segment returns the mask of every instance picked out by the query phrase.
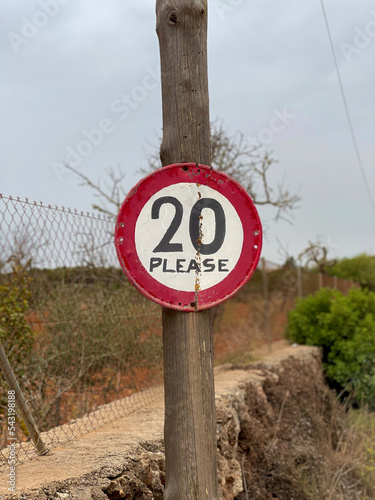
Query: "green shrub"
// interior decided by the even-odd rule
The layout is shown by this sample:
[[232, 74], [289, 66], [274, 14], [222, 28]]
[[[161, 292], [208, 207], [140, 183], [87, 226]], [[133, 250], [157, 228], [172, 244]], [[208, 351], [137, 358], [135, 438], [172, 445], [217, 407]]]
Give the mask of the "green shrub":
[[22, 376], [25, 370], [26, 358], [32, 347], [34, 340], [34, 335], [27, 321], [27, 314], [29, 310], [30, 291], [29, 290], [29, 280], [25, 269], [19, 266], [14, 266], [13, 272], [3, 277], [0, 287], [0, 340], [12, 366], [18, 376]]
[[366, 254], [361, 254], [351, 258], [344, 258], [336, 262], [334, 266], [327, 269], [327, 273], [333, 276], [335, 275], [340, 278], [353, 280], [360, 284], [362, 288], [367, 288], [372, 291], [375, 291], [375, 256], [371, 256]]
[[[22, 379], [26, 372], [29, 358], [34, 342], [34, 334], [27, 321], [27, 315], [29, 311], [29, 307], [30, 293], [29, 289], [30, 281], [24, 268], [14, 264], [12, 273], [0, 275], [1, 279], [0, 284], [0, 342], [7, 356], [13, 370], [18, 380]], [[4, 432], [6, 428], [6, 421], [4, 417], [7, 412], [7, 390], [9, 389], [2, 374], [0, 368], [0, 443], [4, 441]], [[16, 421], [22, 425], [22, 422]]]
[[291, 341], [301, 344], [321, 346], [323, 351], [323, 362], [328, 382], [333, 387], [346, 396], [350, 396], [353, 403], [360, 405], [368, 405], [371, 410], [375, 410], [375, 293], [367, 290], [360, 290], [352, 289], [346, 297], [336, 290], [328, 289], [323, 289], [312, 295], [299, 301], [295, 309], [289, 313], [286, 335]]

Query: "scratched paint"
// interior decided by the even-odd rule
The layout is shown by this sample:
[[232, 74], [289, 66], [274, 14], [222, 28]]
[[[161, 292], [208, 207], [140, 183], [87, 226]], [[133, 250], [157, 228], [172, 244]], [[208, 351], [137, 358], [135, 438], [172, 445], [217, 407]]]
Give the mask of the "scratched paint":
[[[243, 237], [243, 230], [240, 218], [232, 204], [219, 192], [207, 186], [183, 183], [178, 183], [161, 190], [149, 199], [139, 214], [135, 230], [135, 245], [140, 261], [148, 273], [159, 282], [173, 289], [185, 291], [196, 292], [210, 288], [225, 279], [234, 268], [242, 251]], [[211, 255], [204, 255], [196, 248], [191, 240], [189, 229], [192, 210], [197, 200], [208, 199], [217, 200], [223, 208], [225, 215], [225, 239], [218, 251]], [[170, 229], [176, 216], [176, 207], [171, 203], [162, 203], [157, 220], [150, 217], [155, 201], [162, 199], [176, 198], [183, 207], [182, 219], [176, 231], [169, 240], [172, 245], [180, 244], [180, 250], [166, 251], [155, 251], [159, 243]], [[210, 208], [202, 209], [201, 219], [199, 221], [199, 240], [206, 245], [214, 241], [216, 228], [215, 214]]]
[[262, 227], [255, 207], [248, 194], [236, 181], [208, 166], [192, 163], [170, 165], [152, 173], [141, 180], [129, 193], [121, 207], [116, 225], [115, 238], [116, 251], [122, 268], [136, 288], [149, 298], [166, 307], [187, 311], [195, 311], [211, 307], [229, 298], [241, 288], [251, 276], [259, 260], [262, 244]]

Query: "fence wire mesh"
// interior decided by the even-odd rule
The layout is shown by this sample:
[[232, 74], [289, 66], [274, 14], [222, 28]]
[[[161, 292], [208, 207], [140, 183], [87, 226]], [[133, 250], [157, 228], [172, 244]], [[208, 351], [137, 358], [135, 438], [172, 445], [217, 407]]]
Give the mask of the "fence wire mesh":
[[[161, 308], [136, 292], [126, 279], [119, 266], [113, 242], [115, 220], [60, 207], [0, 195], [0, 339], [44, 444], [50, 449], [134, 411], [162, 397], [163, 387], [143, 390], [162, 380]], [[226, 362], [232, 353], [251, 350], [256, 342], [271, 343], [281, 337], [288, 311], [293, 308], [297, 297], [305, 296], [325, 286], [335, 287], [346, 294], [353, 282], [302, 270], [291, 261], [281, 265], [262, 259], [250, 282], [232, 300], [214, 308], [212, 314], [214, 329], [215, 355], [218, 362]], [[9, 467], [9, 411], [8, 388], [0, 375], [0, 472]], [[15, 458], [18, 464], [38, 455], [22, 418], [18, 413], [15, 424], [16, 451]]]
[[[48, 450], [53, 450], [56, 446], [68, 443], [70, 441], [93, 430], [97, 429], [122, 417], [124, 417], [164, 397], [164, 391], [163, 386], [159, 386], [136, 393], [128, 397], [117, 400], [105, 405], [100, 406], [97, 410], [87, 414], [78, 419], [72, 420], [65, 424], [40, 433], [40, 439]], [[15, 449], [15, 459], [16, 465], [32, 459], [38, 456], [37, 450], [32, 442], [21, 442], [16, 444]], [[5, 472], [9, 467], [10, 448], [6, 447], [0, 450], [0, 472]]]
[[0, 194], [0, 232], [1, 236], [0, 245], [1, 264], [5, 265], [5, 256], [9, 257], [15, 253], [21, 258], [30, 259], [33, 267], [44, 268], [73, 267], [89, 265], [112, 266], [119, 267], [113, 243], [114, 226], [115, 222], [111, 219], [62, 207], [45, 205], [41, 202], [33, 202]]
[[[129, 284], [119, 266], [113, 242], [115, 223], [113, 219], [0, 194], [0, 340], [19, 384], [42, 440], [47, 448], [52, 448], [100, 426], [130, 413], [162, 396], [161, 387], [141, 391], [155, 381], [160, 383], [161, 335], [161, 319], [160, 308], [146, 302]], [[9, 408], [8, 391], [14, 389], [0, 376], [0, 471], [9, 467], [9, 443], [17, 442], [15, 453], [16, 464], [38, 455], [23, 418], [17, 410], [14, 438], [9, 442]], [[18, 400], [18, 408], [24, 404]]]

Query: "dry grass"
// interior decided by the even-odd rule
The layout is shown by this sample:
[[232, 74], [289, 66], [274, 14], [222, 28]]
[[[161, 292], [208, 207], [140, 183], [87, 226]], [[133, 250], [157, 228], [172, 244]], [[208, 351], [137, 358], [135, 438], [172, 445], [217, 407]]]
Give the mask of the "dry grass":
[[[339, 404], [325, 383], [319, 363], [306, 366], [299, 362], [284, 361], [282, 365], [282, 376], [275, 383], [270, 379], [264, 386], [264, 394], [259, 394], [259, 387], [250, 387], [246, 399], [248, 415], [242, 416], [240, 440], [240, 448], [245, 460], [243, 466], [246, 489], [235, 500], [273, 500], [347, 500], [375, 500], [375, 414], [363, 410], [346, 412]], [[253, 366], [260, 370], [268, 370], [267, 365], [259, 361]]]
[[328, 500], [332, 500], [334, 492], [338, 490], [344, 491], [354, 487], [350, 482], [350, 478], [355, 479], [359, 479], [360, 484], [363, 489], [358, 494], [361, 500], [375, 500], [375, 413], [368, 412], [365, 408], [361, 410], [349, 410], [346, 420], [344, 429], [338, 444], [338, 452], [342, 462], [341, 466], [334, 477], [330, 495]]

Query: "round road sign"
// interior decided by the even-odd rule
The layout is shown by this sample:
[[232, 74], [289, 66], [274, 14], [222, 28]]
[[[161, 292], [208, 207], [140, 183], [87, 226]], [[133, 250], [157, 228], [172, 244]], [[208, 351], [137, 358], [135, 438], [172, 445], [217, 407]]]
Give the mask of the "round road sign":
[[229, 298], [247, 282], [256, 268], [260, 256], [262, 241], [262, 228], [256, 208], [246, 191], [234, 180], [208, 166], [191, 163], [183, 163], [168, 166], [155, 171], [140, 181], [127, 196], [119, 212], [115, 234], [115, 243], [118, 257], [123, 270], [134, 285], [141, 293], [165, 307], [187, 311], [195, 311], [211, 307]]

